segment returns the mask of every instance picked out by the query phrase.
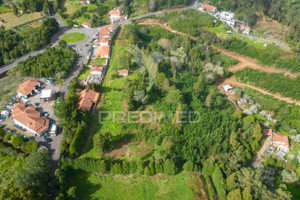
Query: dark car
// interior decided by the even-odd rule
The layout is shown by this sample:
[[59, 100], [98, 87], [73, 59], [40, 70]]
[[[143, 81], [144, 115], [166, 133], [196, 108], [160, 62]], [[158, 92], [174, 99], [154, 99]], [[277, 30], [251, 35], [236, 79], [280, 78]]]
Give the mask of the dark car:
[[7, 125], [0, 125], [0, 128], [3, 128]]
[[51, 142], [54, 141], [50, 138], [49, 138], [44, 139], [48, 142]]
[[36, 106], [34, 107], [37, 107], [41, 104], [38, 103], [33, 104]]

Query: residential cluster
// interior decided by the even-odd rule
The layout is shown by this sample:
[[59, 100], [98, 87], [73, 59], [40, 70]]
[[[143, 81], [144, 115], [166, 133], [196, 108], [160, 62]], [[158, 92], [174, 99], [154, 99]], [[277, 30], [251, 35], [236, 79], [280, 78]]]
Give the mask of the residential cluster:
[[[213, 6], [214, 5], [201, 4], [200, 5], [198, 8], [199, 11], [203, 12], [207, 11], [213, 16], [219, 19], [225, 24], [229, 26], [234, 29], [236, 27], [240, 30], [241, 30], [243, 34], [245, 34], [249, 35], [251, 31], [251, 28], [243, 23], [235, 19], [235, 15], [234, 13], [230, 11], [226, 11], [218, 12], [218, 11], [217, 7]], [[229, 30], [228, 34], [230, 32]]]
[[275, 153], [278, 156], [283, 158], [287, 153], [289, 150], [289, 140], [288, 136], [283, 134], [279, 134], [275, 133], [272, 129], [264, 129], [264, 132], [267, 137], [269, 137], [270, 141], [269, 145], [268, 143], [268, 147], [267, 151], [271, 153]]
[[[110, 58], [111, 50], [111, 42], [113, 38], [119, 27], [120, 26], [114, 23], [119, 21], [123, 19], [127, 19], [127, 16], [121, 15], [122, 11], [120, 8], [115, 8], [108, 13], [112, 24], [104, 26], [99, 28], [99, 32], [95, 35], [99, 38], [94, 41], [92, 53], [88, 58], [92, 58], [91, 63], [94, 63], [95, 60], [100, 60], [101, 64], [91, 64], [87, 66], [90, 67], [90, 73], [87, 78], [82, 81], [81, 84], [86, 85], [89, 83], [92, 84], [99, 84], [102, 82], [106, 72], [108, 63]], [[88, 111], [93, 112], [96, 106], [100, 96], [100, 93], [94, 91], [89, 89], [85, 89], [79, 93], [78, 98], [78, 109], [82, 109]], [[122, 70], [118, 70], [118, 76], [128, 76], [129, 72], [125, 69], [120, 69]], [[84, 23], [81, 25], [86, 28], [90, 28], [91, 27]]]
[[[1, 113], [2, 120], [7, 120], [6, 124], [11, 125], [23, 131], [26, 131], [36, 136], [38, 136], [50, 142], [49, 135], [55, 136], [56, 134], [57, 128], [55, 124], [55, 121], [49, 118], [50, 112], [53, 114], [52, 106], [56, 98], [56, 87], [52, 80], [52, 79], [45, 80], [46, 83], [32, 79], [29, 79], [18, 86], [18, 88], [16, 91], [16, 95], [13, 99]], [[9, 119], [10, 115], [12, 120]]]

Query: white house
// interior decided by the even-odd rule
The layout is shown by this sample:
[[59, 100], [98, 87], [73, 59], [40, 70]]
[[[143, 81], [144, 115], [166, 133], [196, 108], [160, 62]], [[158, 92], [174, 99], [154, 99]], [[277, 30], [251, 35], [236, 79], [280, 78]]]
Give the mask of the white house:
[[119, 8], [114, 8], [113, 10], [109, 11], [108, 15], [109, 15], [111, 22], [112, 23], [119, 21], [121, 18], [121, 9]]
[[228, 20], [232, 21], [234, 19], [235, 15], [234, 13], [225, 11], [223, 12], [221, 12], [220, 15], [220, 19], [223, 20]]
[[235, 26], [235, 21], [233, 20], [226, 20], [225, 19], [224, 24], [226, 24], [234, 28]]
[[32, 79], [29, 79], [29, 80], [19, 85], [19, 87], [17, 91], [17, 95], [20, 99], [22, 97], [27, 98], [33, 94], [36, 90], [36, 89], [40, 87], [40, 82]]
[[39, 135], [45, 133], [49, 128], [50, 121], [46, 118], [41, 116], [41, 115], [38, 111], [37, 112], [33, 106], [27, 106], [23, 103], [18, 103], [11, 107], [12, 113], [12, 117], [14, 121], [14, 123], [32, 133], [35, 134]]

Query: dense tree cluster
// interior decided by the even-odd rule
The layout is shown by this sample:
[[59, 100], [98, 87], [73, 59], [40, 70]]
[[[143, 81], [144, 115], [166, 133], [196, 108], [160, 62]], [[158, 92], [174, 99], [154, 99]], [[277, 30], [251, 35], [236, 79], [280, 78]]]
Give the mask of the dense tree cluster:
[[84, 143], [88, 125], [91, 123], [91, 115], [89, 112], [77, 109], [77, 105], [78, 99], [77, 93], [83, 88], [76, 82], [71, 82], [69, 86], [69, 93], [67, 97], [63, 100], [57, 101], [54, 107], [54, 111], [56, 116], [60, 118], [60, 124], [63, 128], [63, 139], [61, 143], [61, 153], [65, 155], [69, 155], [70, 156], [75, 157], [80, 155], [82, 146]]
[[2, 26], [0, 30], [0, 65], [6, 64], [15, 59], [27, 53], [28, 52], [36, 50], [40, 48], [49, 43], [51, 37], [57, 32], [59, 28], [58, 24], [54, 18], [48, 18], [43, 21], [41, 26], [37, 28], [33, 28], [27, 27], [29, 28], [22, 29], [12, 30], [14, 29], [7, 30]]
[[45, 52], [34, 57], [30, 57], [26, 60], [22, 62], [18, 63], [18, 65], [10, 71], [11, 74], [15, 73], [19, 73], [23, 76], [39, 77], [49, 77], [53, 78], [58, 81], [60, 81], [64, 79], [75, 63], [77, 56], [76, 51], [71, 48], [67, 47], [64, 45], [59, 45], [59, 46], [47, 48]]
[[[61, 169], [56, 172], [57, 179], [61, 181], [61, 196], [67, 195], [68, 187], [66, 183], [65, 175], [71, 176], [75, 169], [93, 173], [129, 174], [134, 173], [143, 174], [148, 176], [158, 173], [164, 173], [168, 175], [173, 175], [183, 170], [201, 172], [210, 179], [220, 199], [226, 199], [227, 195], [232, 198], [236, 196], [243, 196], [255, 199], [269, 199], [263, 195], [263, 190], [270, 191], [263, 183], [256, 183], [261, 186], [261, 190], [255, 190], [260, 187], [235, 184], [235, 177], [229, 175], [234, 173], [251, 179], [251, 174], [243, 174], [243, 166], [247, 166], [259, 148], [263, 134], [261, 125], [252, 115], [246, 116], [240, 111], [234, 111], [223, 95], [217, 92], [215, 84], [219, 78], [225, 76], [224, 68], [236, 62], [229, 62], [216, 51], [186, 37], [174, 34], [159, 28], [150, 28], [133, 24], [125, 27], [124, 38], [129, 42], [128, 50], [132, 55], [131, 59], [136, 62], [129, 62], [128, 68], [136, 73], [134, 78], [127, 79], [124, 85], [125, 97], [128, 110], [144, 110], [147, 105], [152, 105], [157, 111], [172, 114], [163, 115], [159, 122], [159, 129], [152, 129], [146, 124], [133, 125], [125, 123], [121, 125], [124, 138], [134, 129], [137, 133], [133, 136], [136, 141], [148, 141], [155, 144], [156, 148], [144, 159], [137, 161], [120, 160], [105, 156], [105, 152], [109, 151], [114, 148], [114, 144], [121, 137], [114, 137], [108, 132], [101, 132], [101, 128], [94, 136], [94, 146], [100, 159], [72, 159], [68, 158], [64, 160]], [[175, 120], [184, 118], [183, 113], [188, 111], [197, 111], [200, 115], [193, 113], [189, 121]], [[69, 112], [65, 110], [59, 113], [73, 113], [62, 117], [68, 119], [79, 115], [72, 107]], [[72, 124], [73, 136], [77, 129], [75, 121], [67, 124]], [[290, 198], [289, 193], [278, 187], [282, 194]], [[74, 141], [68, 139], [63, 142], [63, 146]], [[231, 183], [230, 189], [225, 185]]]
[[299, 77], [295, 78], [291, 78], [284, 75], [285, 74], [269, 73], [260, 71], [249, 68], [246, 68], [237, 72], [234, 74], [244, 82], [248, 82], [252, 85], [267, 89], [273, 93], [279, 93], [284, 96], [288, 97], [292, 97], [293, 99], [300, 100], [300, 90], [299, 92], [300, 84], [300, 79]]

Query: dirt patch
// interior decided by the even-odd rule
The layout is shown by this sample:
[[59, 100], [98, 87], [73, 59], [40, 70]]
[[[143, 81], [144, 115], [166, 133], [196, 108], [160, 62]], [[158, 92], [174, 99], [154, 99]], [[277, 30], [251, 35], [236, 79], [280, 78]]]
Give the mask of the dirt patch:
[[233, 66], [228, 69], [229, 71], [233, 72], [241, 70], [246, 67], [249, 67], [253, 69], [264, 71], [270, 73], [283, 73], [287, 76], [292, 77], [290, 78], [295, 78], [300, 74], [296, 74], [291, 72], [287, 70], [281, 69], [276, 68], [262, 65], [258, 63], [255, 59], [238, 54], [234, 53], [221, 49], [214, 47], [212, 47], [218, 50], [220, 52], [228, 56], [240, 61], [237, 65]]
[[256, 27], [260, 29], [262, 31], [268, 33], [266, 34], [277, 40], [285, 41], [287, 35], [289, 32], [289, 27], [282, 24], [268, 17], [261, 14], [259, 16], [259, 20], [256, 25]]
[[[230, 84], [230, 85], [243, 88], [246, 87], [253, 89], [259, 92], [273, 97], [279, 100], [294, 104], [300, 106], [300, 101], [298, 101], [288, 97], [284, 97], [280, 94], [278, 93], [274, 94], [267, 91], [261, 88], [253, 86], [243, 83], [238, 82], [234, 76], [232, 76], [224, 81], [220, 86], [224, 84]], [[220, 88], [219, 86], [219, 90], [222, 90], [221, 86]]]

